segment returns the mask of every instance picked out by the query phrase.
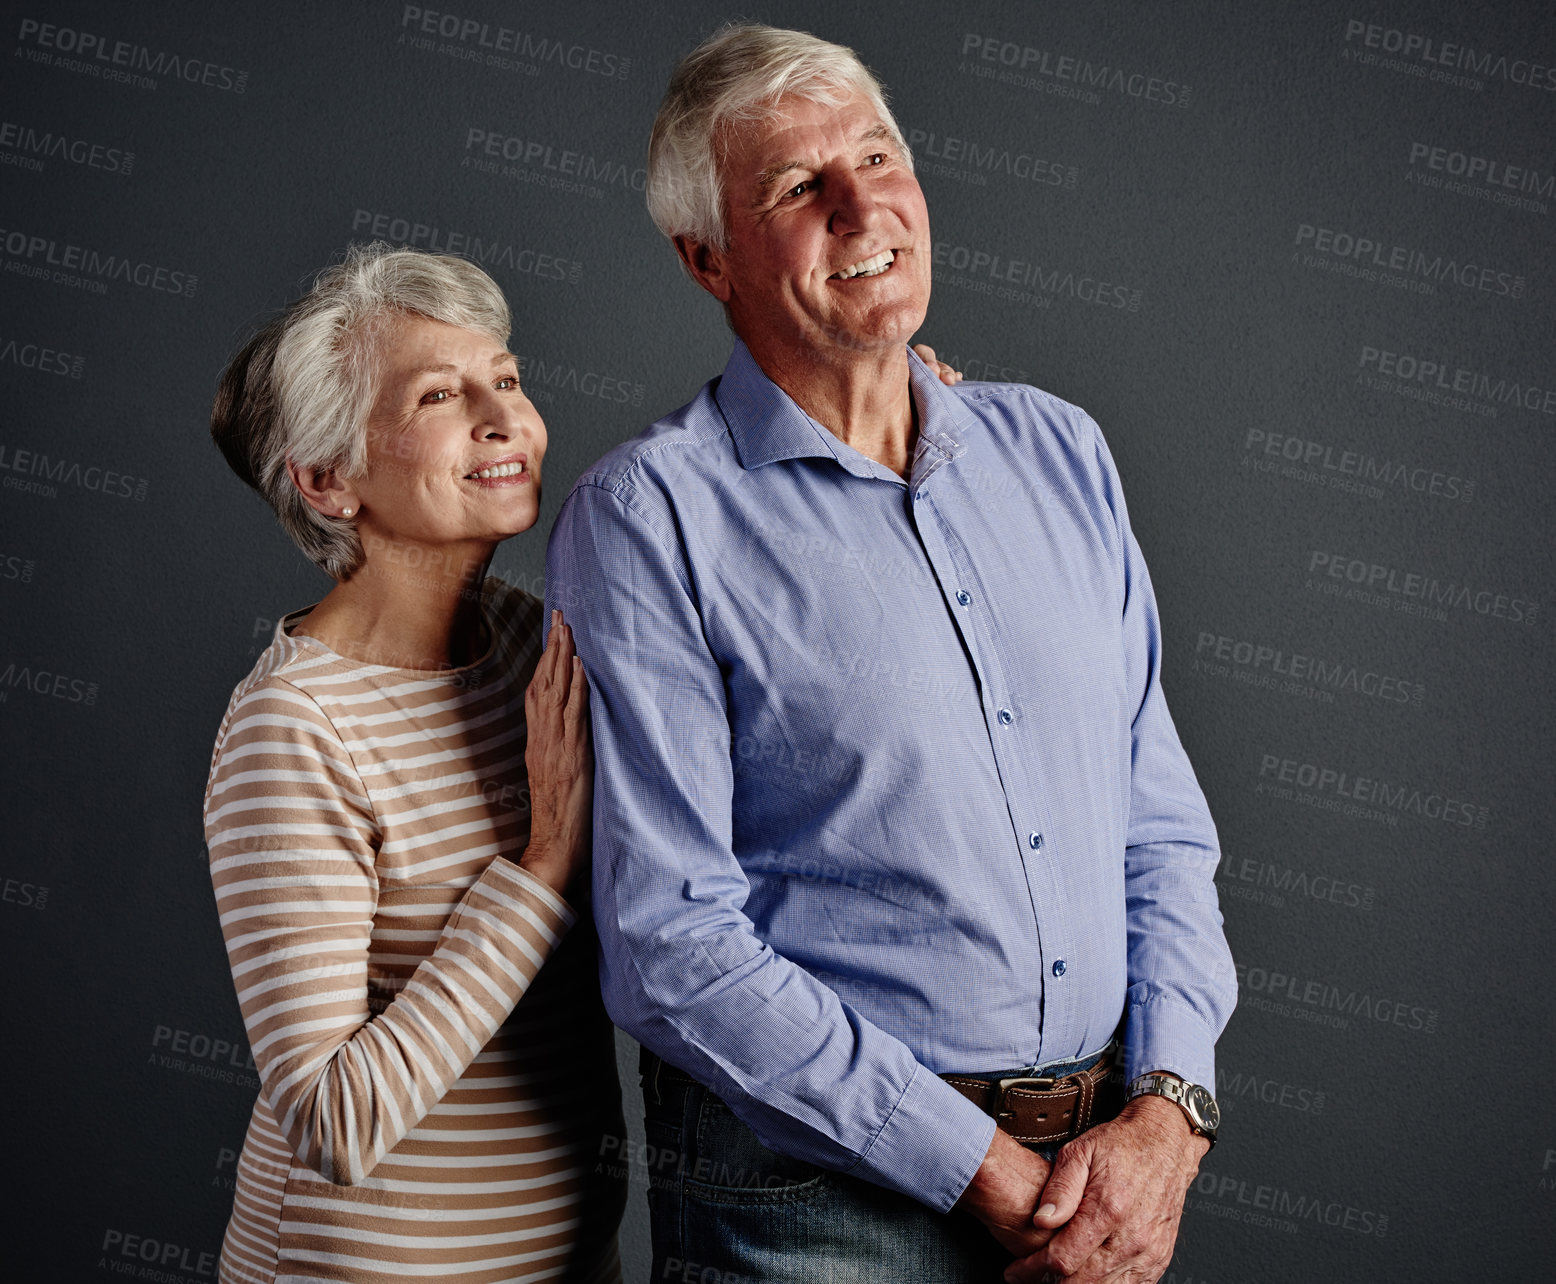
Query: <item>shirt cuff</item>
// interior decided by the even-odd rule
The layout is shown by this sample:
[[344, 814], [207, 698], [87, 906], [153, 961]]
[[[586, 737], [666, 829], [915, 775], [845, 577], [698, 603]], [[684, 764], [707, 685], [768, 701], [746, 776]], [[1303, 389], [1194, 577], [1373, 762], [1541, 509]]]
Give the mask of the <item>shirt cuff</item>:
[[993, 1118], [981, 1111], [949, 1084], [919, 1064], [892, 1113], [850, 1172], [915, 1199], [938, 1212], [948, 1212], [965, 1190], [985, 1158], [996, 1127]]
[[1215, 1091], [1215, 1068], [1214, 1049], [1218, 1031], [1204, 1021], [1194, 1009], [1171, 998], [1159, 998], [1129, 1007], [1124, 1044], [1123, 1069], [1125, 1087], [1141, 1075], [1155, 1071], [1171, 1072], [1190, 1083]]

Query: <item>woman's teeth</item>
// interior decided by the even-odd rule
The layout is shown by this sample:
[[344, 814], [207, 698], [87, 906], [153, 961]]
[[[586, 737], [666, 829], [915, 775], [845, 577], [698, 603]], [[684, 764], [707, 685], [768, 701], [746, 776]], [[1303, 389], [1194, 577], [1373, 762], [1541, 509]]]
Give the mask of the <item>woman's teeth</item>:
[[511, 462], [493, 466], [468, 475], [467, 478], [489, 479], [507, 477], [525, 472], [525, 465], [521, 462]]

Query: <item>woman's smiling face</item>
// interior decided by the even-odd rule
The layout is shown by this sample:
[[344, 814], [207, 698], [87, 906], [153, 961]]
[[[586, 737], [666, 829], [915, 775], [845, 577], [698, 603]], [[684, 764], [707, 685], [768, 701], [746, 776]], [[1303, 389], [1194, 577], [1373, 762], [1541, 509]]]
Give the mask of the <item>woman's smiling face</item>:
[[487, 335], [420, 316], [401, 314], [389, 318], [374, 338], [379, 354], [373, 403], [366, 426], [366, 475], [351, 482], [366, 562], [374, 561], [374, 545], [438, 547], [466, 544], [488, 546], [528, 529], [539, 518], [540, 464], [548, 441], [543, 421], [520, 387], [516, 358]]

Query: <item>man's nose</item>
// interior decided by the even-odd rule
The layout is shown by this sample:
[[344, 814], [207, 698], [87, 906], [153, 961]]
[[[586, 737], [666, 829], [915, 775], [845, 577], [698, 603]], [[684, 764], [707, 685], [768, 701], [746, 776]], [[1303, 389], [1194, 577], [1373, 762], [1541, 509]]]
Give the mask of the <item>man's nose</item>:
[[853, 172], [837, 177], [831, 185], [833, 208], [829, 221], [829, 230], [838, 235], [868, 231], [880, 219], [883, 206], [872, 185]]

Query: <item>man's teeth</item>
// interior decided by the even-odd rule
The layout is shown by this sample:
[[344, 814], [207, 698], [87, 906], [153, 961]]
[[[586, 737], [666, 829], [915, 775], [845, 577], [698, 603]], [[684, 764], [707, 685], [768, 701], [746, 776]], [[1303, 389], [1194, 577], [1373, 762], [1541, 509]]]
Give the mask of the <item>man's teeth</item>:
[[468, 478], [490, 479], [511, 476], [525, 472], [525, 465], [521, 462], [510, 462], [493, 466], [468, 475]]
[[884, 271], [894, 260], [894, 252], [888, 250], [868, 259], [844, 269], [835, 274], [836, 279], [850, 279], [857, 276], [872, 276]]

